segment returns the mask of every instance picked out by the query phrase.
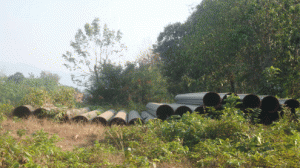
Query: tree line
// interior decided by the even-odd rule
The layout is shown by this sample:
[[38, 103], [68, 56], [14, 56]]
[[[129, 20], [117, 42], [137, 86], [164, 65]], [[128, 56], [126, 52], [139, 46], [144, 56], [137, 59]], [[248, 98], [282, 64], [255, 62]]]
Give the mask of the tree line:
[[[134, 62], [129, 62], [123, 67], [110, 62], [108, 55], [119, 54], [127, 48], [121, 43], [122, 33], [111, 30], [105, 25], [101, 33], [98, 17], [90, 24], [84, 26], [85, 34], [80, 28], [75, 37], [75, 42], [71, 41], [70, 45], [74, 48], [74, 55], [69, 51], [61, 56], [68, 62], [64, 65], [71, 70], [80, 69], [83, 65], [89, 68], [88, 73], [72, 76], [73, 81], [86, 87], [88, 92], [95, 98], [94, 103], [99, 102], [99, 96], [103, 97], [100, 102], [125, 104], [131, 101], [143, 103], [151, 101], [164, 101], [180, 93], [209, 91], [264, 94], [275, 95], [281, 97], [300, 98], [299, 84], [299, 52], [300, 36], [299, 25], [300, 0], [207, 0], [203, 0], [184, 23], [175, 23], [167, 25], [157, 38], [157, 43], [153, 45], [153, 50]], [[87, 50], [92, 48], [96, 50], [94, 56]], [[87, 76], [88, 80], [84, 83], [83, 76]], [[97, 54], [96, 49], [101, 49]]]

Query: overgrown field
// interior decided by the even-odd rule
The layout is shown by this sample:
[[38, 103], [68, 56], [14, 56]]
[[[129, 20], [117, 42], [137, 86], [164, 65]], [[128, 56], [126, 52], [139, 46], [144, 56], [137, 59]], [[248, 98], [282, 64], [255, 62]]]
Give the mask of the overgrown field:
[[[265, 126], [257, 124], [250, 124], [251, 118], [246, 116], [240, 111], [229, 105], [223, 111], [218, 113], [220, 119], [216, 120], [204, 115], [200, 115], [196, 113], [186, 114], [180, 119], [173, 118], [163, 121], [153, 120], [144, 125], [140, 124], [133, 126], [123, 126], [104, 127], [97, 125], [87, 124], [83, 125], [76, 123], [59, 123], [49, 119], [37, 119], [32, 117], [27, 120], [15, 118], [6, 118], [3, 112], [12, 108], [1, 104], [1, 113], [0, 160], [0, 166], [5, 167], [299, 167], [300, 153], [299, 154], [300, 124], [294, 121], [287, 115], [279, 121], [269, 126]], [[299, 108], [295, 112], [299, 116]]]

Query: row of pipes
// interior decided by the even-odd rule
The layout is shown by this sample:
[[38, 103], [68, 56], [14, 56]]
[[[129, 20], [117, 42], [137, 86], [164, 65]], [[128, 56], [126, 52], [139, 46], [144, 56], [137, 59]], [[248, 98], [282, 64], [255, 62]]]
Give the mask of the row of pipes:
[[[178, 94], [175, 98], [176, 103], [171, 104], [163, 103], [157, 103], [151, 102], [146, 105], [147, 110], [142, 112], [141, 114], [133, 110], [128, 113], [122, 110], [116, 113], [114, 110], [109, 110], [102, 113], [101, 109], [90, 111], [89, 107], [78, 109], [67, 110], [66, 114], [64, 119], [77, 121], [99, 123], [103, 125], [130, 125], [139, 119], [143, 122], [146, 122], [152, 119], [158, 118], [164, 120], [173, 115], [182, 115], [187, 112], [198, 112], [202, 114], [207, 112], [208, 107], [215, 107], [216, 110], [221, 110], [226, 102], [227, 97], [232, 94], [230, 93], [201, 92], [199, 93]], [[284, 105], [289, 108], [294, 115], [295, 113], [295, 109], [299, 107], [299, 101], [295, 99], [278, 99], [273, 96], [266, 95], [244, 94], [234, 94], [241, 99], [237, 100], [241, 103], [235, 107], [240, 109], [246, 113], [248, 108], [260, 108], [261, 112], [260, 117], [263, 123], [268, 125], [279, 118], [279, 113]], [[21, 117], [25, 117], [32, 114], [37, 116], [44, 110], [49, 110], [51, 109], [43, 108], [34, 109], [29, 105], [18, 106], [13, 112], [13, 115]]]
[[[101, 124], [105, 126], [107, 125], [111, 126], [112, 125], [130, 125], [135, 124], [136, 120], [140, 120], [142, 123], [147, 122], [151, 119], [155, 119], [156, 117], [150, 114], [146, 111], [143, 111], [140, 115], [137, 111], [133, 110], [128, 113], [127, 113], [123, 110], [116, 112], [115, 110], [111, 109], [104, 112], [100, 109], [94, 110], [92, 111], [87, 107], [83, 108], [77, 109], [70, 109], [66, 110], [66, 113], [63, 120], [66, 121], [72, 121], [86, 123], [88, 122], [93, 123]], [[55, 108], [45, 108], [47, 107], [34, 108], [30, 105], [23, 105], [18, 107], [13, 110], [13, 116], [16, 116], [20, 118], [27, 118], [32, 115], [33, 115], [39, 118], [43, 118], [46, 116], [41, 114], [44, 113], [42, 112], [52, 110]]]

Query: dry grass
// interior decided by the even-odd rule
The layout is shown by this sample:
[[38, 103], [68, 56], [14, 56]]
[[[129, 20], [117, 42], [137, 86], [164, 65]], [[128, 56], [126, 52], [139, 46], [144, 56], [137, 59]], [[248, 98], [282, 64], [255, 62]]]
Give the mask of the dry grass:
[[[16, 122], [11, 119], [2, 122], [2, 128], [1, 132], [10, 131], [12, 136], [18, 140], [25, 139], [26, 135], [30, 135], [36, 131], [43, 129], [45, 132], [49, 133], [50, 136], [56, 134], [61, 138], [63, 138], [59, 143], [58, 141], [57, 146], [62, 148], [63, 151], [72, 151], [76, 147], [85, 147], [92, 146], [95, 140], [103, 140], [103, 136], [106, 128], [100, 125], [92, 124], [85, 124], [85, 125], [78, 123], [70, 122], [72, 123], [56, 123], [50, 120], [46, 119], [38, 119], [35, 117], [31, 117], [28, 119], [23, 119], [20, 121]], [[25, 129], [27, 134], [20, 138], [16, 131], [20, 129]]]

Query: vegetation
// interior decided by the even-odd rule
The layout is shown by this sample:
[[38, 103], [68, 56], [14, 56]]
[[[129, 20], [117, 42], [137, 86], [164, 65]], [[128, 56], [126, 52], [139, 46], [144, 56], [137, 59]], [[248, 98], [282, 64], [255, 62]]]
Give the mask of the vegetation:
[[[299, 85], [300, 81], [299, 50], [300, 37], [299, 24], [300, 0], [217, 0], [203, 0], [185, 23], [168, 24], [159, 36], [154, 48], [142, 53], [136, 61], [126, 63], [124, 67], [111, 62], [109, 55], [117, 56], [126, 47], [120, 42], [122, 33], [109, 30], [105, 24], [101, 37], [97, 18], [90, 24], [84, 25], [85, 33], [79, 29], [71, 45], [74, 49], [74, 54], [68, 51], [62, 55], [68, 63], [64, 65], [71, 70], [81, 70], [87, 72], [82, 76], [72, 76], [73, 81], [86, 87], [87, 97], [82, 103], [76, 102], [75, 96], [79, 91], [75, 88], [60, 85], [58, 75], [42, 71], [39, 78], [32, 75], [27, 79], [20, 71], [8, 77], [0, 73], [0, 167], [298, 167], [300, 158], [298, 141], [300, 137], [300, 123], [294, 120], [300, 118], [300, 108], [296, 109], [296, 118], [288, 109], [284, 108], [284, 116], [269, 126], [261, 125], [258, 116], [262, 110], [253, 108], [252, 113], [246, 114], [235, 108], [237, 102], [229, 97], [223, 109], [218, 111], [211, 107], [206, 114], [186, 113], [180, 119], [175, 116], [165, 121], [153, 120], [147, 123], [121, 127], [117, 126], [107, 127], [92, 124], [68, 123], [57, 122], [65, 112], [63, 107], [70, 108], [88, 107], [92, 110], [100, 109], [131, 110], [144, 111], [146, 103], [151, 102], [172, 103], [175, 95], [179, 93], [209, 91], [263, 94], [300, 99]], [[26, 120], [11, 116], [12, 110], [18, 106], [28, 104], [37, 107], [48, 105], [61, 108], [56, 112], [52, 111], [45, 115], [49, 118], [38, 119], [33, 117]], [[109, 48], [115, 46], [118, 42], [120, 48]], [[95, 52], [95, 58], [90, 54]]]

